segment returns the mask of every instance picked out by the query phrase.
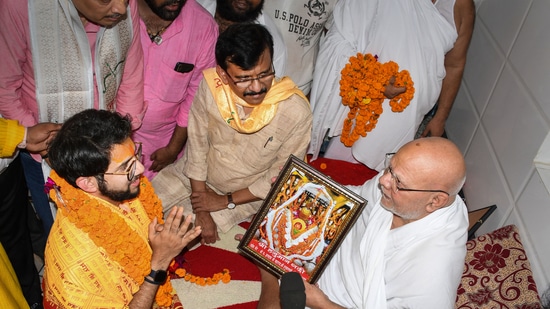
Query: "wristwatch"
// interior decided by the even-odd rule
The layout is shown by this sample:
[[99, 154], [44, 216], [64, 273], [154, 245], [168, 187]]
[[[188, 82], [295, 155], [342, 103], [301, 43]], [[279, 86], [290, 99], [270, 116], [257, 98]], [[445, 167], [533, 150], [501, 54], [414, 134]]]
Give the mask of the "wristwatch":
[[[161, 285], [166, 281], [167, 277], [167, 271], [163, 270], [151, 270], [150, 274], [146, 277], [145, 276], [145, 281], [149, 282], [149, 283], [157, 285]], [[152, 279], [152, 280], [150, 279], [151, 277]]]
[[233, 209], [237, 206], [236, 205], [233, 200], [232, 195], [232, 193], [227, 193], [228, 202], [227, 207], [229, 209]]

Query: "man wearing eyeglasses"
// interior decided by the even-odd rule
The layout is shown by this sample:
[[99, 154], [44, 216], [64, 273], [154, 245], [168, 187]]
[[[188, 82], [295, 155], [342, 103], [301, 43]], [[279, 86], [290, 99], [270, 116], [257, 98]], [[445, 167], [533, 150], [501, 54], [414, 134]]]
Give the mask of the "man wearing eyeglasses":
[[[141, 48], [139, 33], [140, 29], [136, 0], [50, 0], [24, 1], [0, 1], [0, 58], [2, 62], [0, 73], [0, 113], [7, 119], [15, 119], [25, 126], [31, 126], [42, 122], [61, 123], [74, 114], [89, 108], [112, 110], [131, 115], [134, 129], [139, 128], [147, 107], [143, 99], [143, 52]], [[47, 237], [54, 219], [48, 198], [43, 192], [44, 178], [49, 172], [46, 162], [39, 155], [21, 151], [20, 156], [33, 204], [43, 226], [43, 238]], [[36, 248], [38, 255], [42, 255], [44, 248]]]
[[272, 63], [273, 43], [271, 35], [263, 26], [256, 24], [234, 24], [219, 36], [216, 46], [216, 68], [203, 71], [204, 78], [197, 92], [190, 111], [188, 127], [189, 138], [184, 157], [161, 171], [153, 180], [153, 186], [162, 200], [165, 211], [176, 205], [191, 206], [195, 215], [195, 223], [203, 228], [202, 243], [213, 243], [219, 239], [218, 232], [225, 233], [232, 227], [256, 213], [271, 187], [271, 178], [276, 177], [290, 154], [303, 158], [310, 139], [311, 123], [311, 112], [305, 96], [289, 78], [276, 79]]
[[131, 140], [131, 123], [129, 117], [123, 117], [116, 113], [102, 110], [86, 110], [68, 119], [63, 125], [49, 148], [49, 158], [53, 170], [47, 183], [50, 196], [59, 209], [46, 245], [44, 279], [44, 308], [152, 308], [154, 302], [164, 308], [175, 308], [181, 305], [167, 277], [167, 269], [172, 260], [192, 240], [200, 234], [200, 227], [189, 228], [191, 217], [183, 215], [183, 209], [175, 206], [163, 220], [162, 206], [146, 177], [142, 177], [144, 167], [141, 162], [141, 144]]
[[[318, 286], [305, 283], [306, 303], [309, 308], [377, 308], [422, 308], [431, 309], [454, 308], [457, 290], [461, 277], [465, 259], [468, 222], [466, 207], [458, 194], [465, 180], [465, 162], [458, 148], [451, 141], [437, 137], [429, 137], [406, 143], [396, 154], [387, 154], [386, 167], [378, 176], [361, 186], [350, 186], [352, 190], [366, 198], [368, 203], [365, 209], [345, 238], [318, 281]], [[278, 308], [278, 297], [279, 287], [277, 279], [262, 269], [262, 292], [258, 308]]]

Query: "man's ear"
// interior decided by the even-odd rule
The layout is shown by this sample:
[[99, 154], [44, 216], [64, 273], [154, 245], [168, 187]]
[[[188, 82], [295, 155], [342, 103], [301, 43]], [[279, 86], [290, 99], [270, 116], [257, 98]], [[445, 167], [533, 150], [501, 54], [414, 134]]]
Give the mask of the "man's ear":
[[91, 176], [89, 177], [79, 177], [76, 179], [76, 183], [79, 188], [84, 191], [88, 193], [94, 193], [98, 191], [98, 187], [97, 180], [95, 177]]
[[227, 74], [227, 72], [218, 65], [216, 65], [216, 71], [218, 75], [221, 79], [224, 84], [228, 84], [229, 82]]
[[450, 198], [451, 197], [446, 194], [441, 192], [436, 192], [432, 197], [431, 201], [432, 202], [427, 205], [426, 209], [428, 213], [431, 213], [441, 208], [448, 206], [450, 203]]

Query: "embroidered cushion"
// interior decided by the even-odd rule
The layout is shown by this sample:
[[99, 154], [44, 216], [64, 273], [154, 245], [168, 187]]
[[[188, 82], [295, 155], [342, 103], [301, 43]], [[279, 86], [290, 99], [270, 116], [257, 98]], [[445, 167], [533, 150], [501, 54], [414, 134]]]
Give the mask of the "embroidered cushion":
[[508, 225], [492, 232], [478, 237], [467, 242], [467, 251], [462, 279], [458, 289], [455, 308], [511, 308], [538, 309], [542, 308], [536, 285], [533, 278], [531, 268], [519, 236], [518, 230], [515, 225]]

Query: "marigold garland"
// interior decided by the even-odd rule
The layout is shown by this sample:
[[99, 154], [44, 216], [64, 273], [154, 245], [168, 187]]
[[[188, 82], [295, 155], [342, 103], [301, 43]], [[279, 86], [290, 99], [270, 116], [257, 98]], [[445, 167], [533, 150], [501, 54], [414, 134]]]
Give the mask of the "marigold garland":
[[351, 57], [348, 63], [341, 72], [340, 89], [340, 95], [342, 98], [342, 103], [350, 108], [347, 118], [344, 122], [341, 138], [342, 143], [347, 147], [351, 147], [356, 140], [361, 136], [365, 137], [368, 132], [372, 131], [375, 127], [379, 118], [383, 111], [382, 104], [385, 99], [384, 93], [385, 85], [388, 85], [391, 78], [395, 78], [394, 87], [406, 87], [406, 91], [402, 93], [390, 100], [390, 105], [393, 112], [401, 112], [407, 107], [414, 96], [414, 84], [407, 70], [399, 71], [399, 67], [396, 62], [391, 61], [384, 63], [377, 62], [378, 57], [371, 54], [365, 54], [357, 53], [357, 55]]
[[217, 285], [220, 281], [226, 283], [230, 282], [231, 278], [230, 272], [228, 269], [224, 269], [220, 272], [216, 273], [210, 277], [202, 277], [193, 275], [186, 270], [183, 266], [184, 261], [182, 257], [177, 257], [170, 263], [169, 271], [173, 277], [182, 278], [186, 281], [200, 286], [213, 285]]
[[[46, 184], [46, 190], [53, 188], [56, 190], [49, 190], [50, 197], [57, 203], [58, 207], [76, 227], [87, 233], [92, 240], [97, 246], [101, 247], [108, 253], [110, 258], [117, 262], [132, 279], [140, 285], [144, 282], [144, 278], [150, 273], [151, 256], [145, 254], [139, 259], [135, 259], [136, 252], [149, 252], [148, 244], [126, 224], [123, 218], [116, 212], [121, 210], [106, 207], [96, 199], [88, 195], [83, 191], [72, 186], [54, 172], [53, 170]], [[163, 223], [162, 205], [147, 177], [141, 177], [139, 200], [150, 220], [157, 216], [159, 224]], [[155, 300], [160, 307], [167, 307], [171, 305], [173, 298], [172, 293], [173, 289], [169, 279], [158, 289]], [[136, 207], [140, 203], [135, 203], [136, 199], [127, 202], [131, 213], [136, 212]], [[122, 214], [128, 214], [123, 209]], [[98, 221], [104, 224], [97, 225]], [[147, 225], [151, 222], [143, 222]]]

